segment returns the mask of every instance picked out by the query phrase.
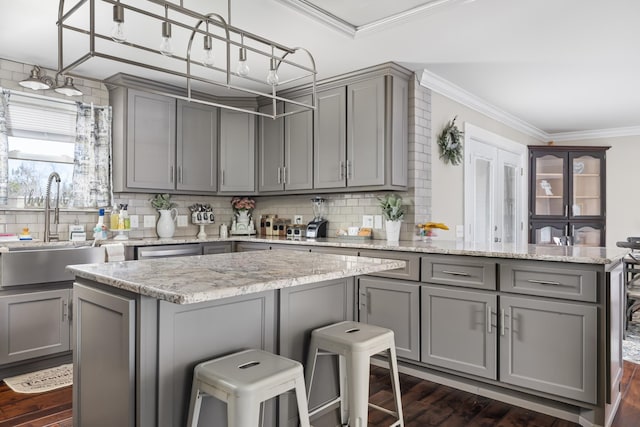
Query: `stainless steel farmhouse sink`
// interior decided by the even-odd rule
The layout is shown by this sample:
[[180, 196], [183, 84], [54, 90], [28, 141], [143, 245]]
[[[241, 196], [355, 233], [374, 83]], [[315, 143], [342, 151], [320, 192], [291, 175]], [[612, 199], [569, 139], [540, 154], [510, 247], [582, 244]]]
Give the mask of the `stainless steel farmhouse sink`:
[[67, 265], [76, 264], [99, 263], [105, 261], [104, 248], [87, 246], [51, 245], [53, 246], [32, 246], [10, 247], [8, 252], [0, 252], [0, 287], [7, 287], [32, 284], [60, 282], [74, 280], [74, 275], [65, 270]]

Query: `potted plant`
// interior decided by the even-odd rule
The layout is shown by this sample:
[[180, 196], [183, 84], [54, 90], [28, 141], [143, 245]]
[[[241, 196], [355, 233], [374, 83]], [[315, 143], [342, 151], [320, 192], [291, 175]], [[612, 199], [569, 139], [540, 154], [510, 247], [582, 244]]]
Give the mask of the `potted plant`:
[[160, 238], [172, 238], [175, 231], [175, 222], [177, 215], [177, 209], [176, 211], [177, 204], [171, 201], [171, 194], [156, 194], [151, 201], [151, 205], [159, 212], [160, 216], [157, 223], [156, 228], [157, 233]]
[[384, 216], [386, 221], [386, 227], [387, 241], [392, 242], [398, 242], [399, 240], [400, 230], [405, 211], [402, 202], [402, 197], [392, 193], [386, 195], [383, 197], [378, 199]]

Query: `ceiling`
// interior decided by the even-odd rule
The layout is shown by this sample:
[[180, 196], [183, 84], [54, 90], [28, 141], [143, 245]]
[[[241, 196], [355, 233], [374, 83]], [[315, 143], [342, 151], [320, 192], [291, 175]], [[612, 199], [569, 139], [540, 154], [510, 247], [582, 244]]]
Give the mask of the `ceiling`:
[[[231, 0], [232, 25], [290, 46], [302, 46], [313, 54], [320, 79], [389, 61], [398, 62], [422, 75], [424, 70], [471, 96], [526, 123], [544, 137], [570, 132], [601, 134], [603, 130], [617, 130], [621, 133], [640, 135], [640, 24], [640, 1], [631, 0], [394, 0]], [[53, 0], [1, 0], [3, 23], [0, 27], [0, 57], [53, 69], [57, 68], [57, 2]], [[185, 7], [201, 13], [215, 12], [227, 18], [227, 2], [219, 0], [182, 0]], [[85, 76], [100, 79], [122, 70], [118, 67], [90, 60], [81, 68]], [[125, 19], [126, 30], [131, 34], [142, 33], [160, 38], [160, 25], [137, 24]], [[104, 21], [110, 26], [112, 12], [108, 10]]]

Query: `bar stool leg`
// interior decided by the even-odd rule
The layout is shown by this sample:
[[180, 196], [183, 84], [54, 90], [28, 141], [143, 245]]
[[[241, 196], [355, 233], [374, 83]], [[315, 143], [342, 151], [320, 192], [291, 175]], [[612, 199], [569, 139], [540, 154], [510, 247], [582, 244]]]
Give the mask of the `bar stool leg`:
[[197, 427], [201, 405], [202, 400], [202, 396], [199, 389], [199, 381], [193, 381], [189, 407], [187, 426], [190, 427]]
[[295, 380], [295, 392], [298, 409], [299, 418], [300, 422], [300, 427], [310, 427], [309, 419], [308, 406], [306, 396], [306, 390], [305, 386], [304, 379], [300, 378]]
[[310, 394], [314, 375], [317, 356], [318, 348], [312, 337], [309, 349], [305, 371], [306, 388], [307, 400], [311, 399], [310, 398]]
[[368, 354], [352, 353], [350, 357], [347, 357], [347, 366], [348, 384], [352, 386], [348, 388], [347, 393], [349, 401], [349, 427], [366, 427], [368, 422], [369, 380], [369, 358]]
[[261, 402], [256, 400], [252, 397], [241, 397], [231, 398], [227, 401], [228, 424], [229, 426], [238, 427], [255, 427], [260, 426], [260, 408]]
[[396, 350], [393, 344], [387, 351], [388, 355], [389, 367], [391, 378], [392, 387], [399, 424], [400, 427], [404, 427], [403, 413], [402, 409], [401, 392], [399, 380], [399, 376], [396, 355]]
[[349, 410], [348, 387], [348, 383], [347, 374], [348, 370], [345, 357], [340, 354], [338, 358], [339, 368], [339, 381], [340, 403], [340, 408], [341, 426], [348, 426], [349, 416]]

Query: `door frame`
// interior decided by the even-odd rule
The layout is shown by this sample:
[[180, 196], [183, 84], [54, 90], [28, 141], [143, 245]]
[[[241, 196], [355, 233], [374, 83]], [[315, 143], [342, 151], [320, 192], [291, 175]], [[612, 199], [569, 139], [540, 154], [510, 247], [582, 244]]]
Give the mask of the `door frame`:
[[519, 157], [521, 168], [520, 187], [521, 197], [518, 215], [521, 225], [519, 232], [517, 234], [517, 245], [520, 246], [528, 241], [528, 237], [527, 233], [528, 229], [527, 215], [528, 203], [528, 178], [527, 145], [519, 143], [479, 127], [468, 122], [464, 122], [464, 142], [465, 146], [464, 153], [464, 169], [463, 173], [464, 187], [464, 238], [465, 242], [472, 242], [470, 228], [474, 221], [475, 212], [473, 208], [473, 200], [475, 183], [472, 175], [470, 171], [473, 149], [476, 144], [480, 143], [494, 147], [499, 151], [511, 153]]

